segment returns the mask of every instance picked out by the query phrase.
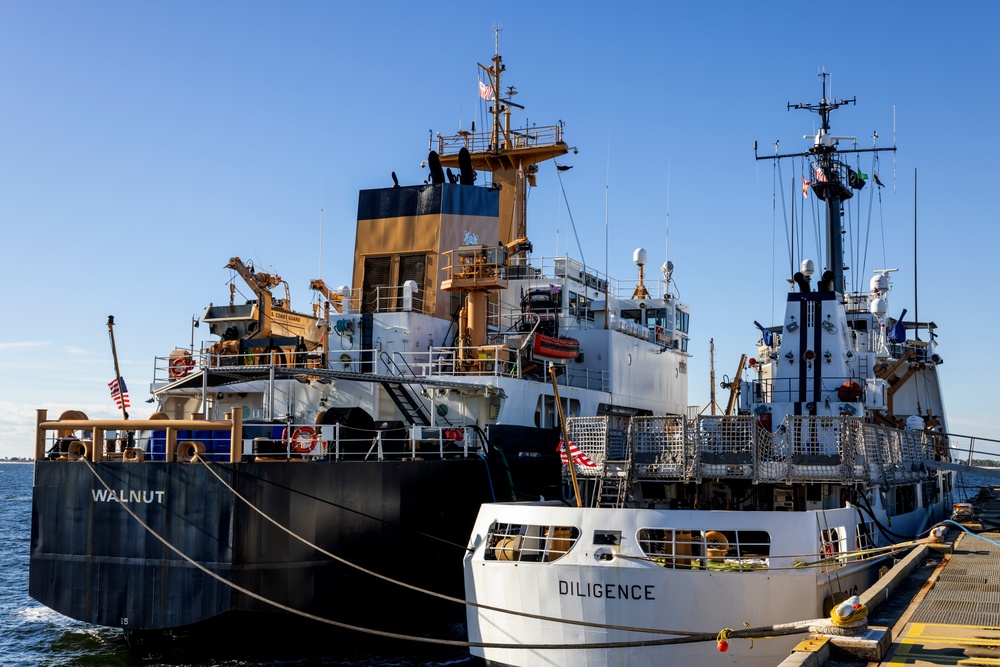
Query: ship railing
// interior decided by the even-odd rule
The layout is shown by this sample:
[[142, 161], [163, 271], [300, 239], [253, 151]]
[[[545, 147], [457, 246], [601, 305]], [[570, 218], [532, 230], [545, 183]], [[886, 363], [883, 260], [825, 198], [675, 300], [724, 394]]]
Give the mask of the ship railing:
[[488, 322], [489, 330], [488, 339], [491, 344], [500, 344], [512, 348], [516, 351], [526, 354], [533, 336], [539, 329], [543, 319], [543, 314], [536, 312], [524, 312], [508, 309], [504, 313], [498, 309], [489, 315]]
[[366, 292], [360, 293], [360, 312], [388, 313], [405, 312], [415, 312], [433, 315], [436, 305], [434, 297], [435, 292], [429, 292], [426, 298], [418, 287], [404, 283], [403, 285], [389, 286], [379, 286]]
[[573, 331], [593, 330], [595, 326], [592, 311], [589, 316], [584, 310], [570, 308], [565, 312], [555, 309], [541, 309], [525, 312], [500, 306], [495, 308], [491, 306], [487, 322], [489, 329], [488, 337], [491, 343], [501, 342], [519, 349], [526, 350], [531, 341], [531, 336], [537, 332], [549, 335], [557, 328], [560, 335], [574, 337]]
[[249, 349], [241, 353], [225, 354], [209, 354], [204, 348], [192, 354], [186, 350], [184, 355], [173, 354], [154, 358], [153, 384], [164, 384], [181, 380], [191, 374], [202, 370], [221, 367], [228, 368], [239, 368], [248, 370], [261, 369], [273, 366], [295, 368], [324, 368], [326, 361], [321, 349], [309, 350], [267, 349], [266, 341], [262, 341], [261, 347]]
[[[611, 277], [592, 266], [571, 258], [550, 256], [538, 257], [533, 256], [529, 258], [512, 257], [506, 273], [508, 280], [529, 279], [543, 284], [547, 281], [564, 282], [566, 289], [592, 299], [603, 299], [607, 294], [616, 299], [631, 300], [639, 283], [638, 279], [622, 280]], [[650, 299], [672, 299], [667, 281], [647, 276], [642, 282]]]
[[796, 416], [788, 415], [772, 435], [772, 448], [789, 461], [789, 478], [799, 480], [822, 481], [842, 481], [854, 479], [854, 466], [853, 427], [860, 420], [841, 416], [826, 417]]
[[[751, 392], [750, 400], [754, 403], [790, 403], [800, 401], [800, 380], [796, 378], [771, 378], [763, 380], [754, 380], [749, 383], [749, 388]], [[821, 394], [827, 396], [832, 401], [847, 402], [839, 397], [838, 392], [845, 383], [855, 383], [862, 391], [857, 400], [868, 402], [867, 389], [865, 380], [849, 376], [830, 376], [824, 375], [821, 379]]]
[[228, 437], [218, 439], [228, 444], [227, 451], [217, 451], [213, 454], [224, 454], [230, 462], [241, 462], [243, 453], [241, 446], [243, 430], [242, 412], [238, 410], [225, 414], [223, 420], [206, 420], [197, 415], [187, 419], [152, 419], [138, 420], [110, 419], [90, 420], [80, 411], [66, 411], [55, 421], [49, 421], [47, 409], [36, 410], [35, 449], [35, 460], [56, 460], [77, 461], [85, 459], [95, 462], [114, 460], [126, 462], [142, 462], [146, 460], [146, 451], [139, 446], [147, 443], [135, 439], [136, 432], [157, 431], [163, 432], [163, 456], [166, 461], [192, 461], [206, 457], [207, 449], [203, 440], [194, 440], [194, 434], [206, 434], [210, 437], [219, 432], [228, 432]]
[[[477, 132], [465, 131], [460, 131], [454, 135], [437, 135], [437, 153], [442, 156], [458, 154], [462, 148], [466, 148], [470, 153], [484, 153], [497, 151], [498, 147], [493, 145], [493, 136], [492, 131]], [[563, 133], [560, 125], [551, 126], [535, 126], [514, 130], [509, 133], [511, 145], [501, 147], [507, 149], [530, 148], [557, 144], [563, 141]], [[501, 135], [500, 141], [504, 140]]]
[[631, 457], [637, 478], [662, 479], [680, 478], [685, 479], [695, 477], [697, 459], [696, 454], [687, 437], [688, 421], [683, 417], [675, 416], [641, 416], [630, 419], [628, 443], [631, 448]]
[[566, 365], [566, 369], [565, 373], [557, 378], [559, 384], [564, 384], [568, 386], [579, 388], [605, 392], [609, 392], [611, 386], [610, 373], [607, 371], [584, 368], [578, 368], [572, 365]]
[[1000, 440], [983, 437], [949, 433], [945, 434], [939, 434], [937, 440], [932, 443], [936, 460], [961, 462], [969, 466], [1000, 467]]
[[636, 479], [699, 481], [705, 478], [749, 479], [759, 483], [819, 482], [896, 484], [919, 481], [927, 476], [926, 462], [947, 456], [947, 436], [929, 431], [905, 430], [865, 423], [862, 418], [846, 416], [788, 416], [771, 432], [752, 415], [718, 416], [702, 415], [689, 420], [685, 417], [634, 417], [629, 421], [624, 442], [620, 436], [623, 428], [610, 417], [576, 417], [566, 420], [570, 438], [595, 465], [591, 467], [577, 462], [576, 473], [585, 476], [598, 476], [606, 460], [629, 460]]
[[[389, 370], [400, 378], [417, 380], [437, 376], [477, 376], [521, 378], [529, 360], [527, 352], [518, 347], [501, 344], [489, 344], [478, 347], [432, 347], [425, 351], [403, 352], [392, 352], [391, 357], [395, 370]], [[557, 382], [562, 385], [602, 391], [610, 391], [610, 378], [608, 372], [576, 367], [567, 363], [565, 372], [557, 376]], [[344, 353], [345, 365], [353, 364], [358, 352]]]
[[404, 352], [394, 352], [390, 354], [397, 367], [408, 369], [399, 377], [425, 378], [435, 376], [490, 376], [519, 377], [519, 370], [517, 362], [517, 350], [500, 344], [472, 347], [432, 347], [426, 351]]
[[757, 419], [751, 415], [721, 416], [701, 415], [695, 422], [691, 434], [694, 441], [698, 465], [696, 473], [698, 477], [752, 478], [754, 469], [754, 454], [756, 450], [757, 434]]
[[282, 427], [280, 437], [257, 437], [252, 440], [253, 455], [257, 461], [300, 460], [335, 461], [363, 461], [408, 460], [436, 458], [466, 458], [481, 453], [484, 445], [475, 429], [463, 425], [443, 426], [404, 425], [400, 422], [389, 422], [385, 428], [367, 429], [354, 428], [342, 423], [324, 424], [292, 424]]
[[[568, 436], [571, 443], [576, 445], [585, 457], [575, 461], [576, 474], [588, 477], [599, 477], [602, 473], [606, 462], [628, 460], [627, 428], [620, 426], [615, 418], [608, 416], [567, 418], [566, 427]], [[592, 466], [584, 462], [589, 460]], [[564, 474], [567, 469], [564, 465]]]
[[318, 461], [372, 461], [438, 458], [464, 458], [481, 455], [485, 445], [476, 429], [463, 425], [406, 427], [397, 421], [382, 429], [356, 429], [340, 423], [319, 425], [310, 423], [265, 424], [243, 423], [241, 410], [227, 413], [222, 420], [205, 420], [196, 415], [187, 419], [91, 420], [75, 410], [54, 421], [47, 420], [47, 410], [37, 410], [35, 460], [99, 461], [146, 462], [194, 462], [201, 460], [224, 462], [313, 460]]
[[850, 292], [844, 294], [844, 299], [845, 311], [850, 314], [869, 313], [870, 309], [871, 297], [868, 293]]
[[186, 349], [178, 347], [168, 356], [154, 356], [153, 383], [158, 384], [176, 381], [204, 367], [205, 363], [203, 350]]
[[876, 483], [901, 483], [917, 481], [926, 477], [926, 462], [938, 460], [949, 460], [950, 438], [947, 434], [926, 430], [906, 430], [871, 424], [865, 424], [860, 428], [864, 434], [858, 450], [863, 456], [863, 463], [869, 480]]
[[899, 359], [908, 352], [912, 351], [912, 361], [916, 363], [932, 363], [937, 361], [936, 355], [932, 355], [932, 344], [925, 341], [909, 340], [901, 343], [897, 343], [887, 339], [887, 345], [890, 356], [895, 359]]

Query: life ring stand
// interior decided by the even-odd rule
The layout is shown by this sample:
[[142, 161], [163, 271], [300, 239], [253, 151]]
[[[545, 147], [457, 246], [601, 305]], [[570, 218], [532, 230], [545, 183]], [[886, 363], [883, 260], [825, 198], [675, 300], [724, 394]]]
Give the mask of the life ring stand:
[[[297, 426], [292, 433], [290, 441], [292, 451], [302, 454], [311, 453], [315, 448], [318, 442], [318, 434], [316, 429], [310, 426]], [[286, 437], [287, 429], [283, 431], [282, 438]]]
[[188, 355], [180, 355], [171, 359], [169, 366], [169, 373], [171, 378], [178, 379], [187, 376], [194, 367], [195, 363], [193, 359]]

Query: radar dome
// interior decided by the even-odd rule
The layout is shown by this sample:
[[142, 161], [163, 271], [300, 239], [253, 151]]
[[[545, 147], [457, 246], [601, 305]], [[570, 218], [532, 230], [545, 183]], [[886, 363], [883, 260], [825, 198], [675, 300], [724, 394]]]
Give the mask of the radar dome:
[[647, 251], [643, 248], [637, 248], [633, 254], [633, 262], [639, 266], [643, 266], [647, 261]]
[[815, 271], [815, 265], [813, 261], [808, 259], [802, 261], [801, 266], [801, 272], [807, 277], [811, 276]]
[[885, 294], [888, 290], [888, 279], [886, 275], [879, 273], [872, 276], [870, 280], [870, 292], [878, 294]]
[[881, 318], [887, 313], [887, 301], [882, 298], [876, 298], [871, 301], [869, 308], [871, 313], [876, 316]]

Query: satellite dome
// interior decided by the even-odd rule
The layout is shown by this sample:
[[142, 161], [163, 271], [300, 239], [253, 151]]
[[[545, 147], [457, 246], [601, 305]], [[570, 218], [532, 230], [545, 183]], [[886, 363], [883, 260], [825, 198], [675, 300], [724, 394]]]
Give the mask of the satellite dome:
[[869, 308], [871, 313], [876, 316], [881, 318], [887, 313], [887, 301], [883, 298], [876, 298], [871, 301]]
[[881, 273], [877, 273], [870, 278], [870, 292], [878, 294], [885, 294], [888, 290], [888, 279], [886, 275]]
[[806, 277], [810, 277], [815, 271], [815, 265], [813, 261], [808, 259], [802, 261], [801, 266], [801, 271]]
[[643, 266], [647, 261], [647, 251], [643, 248], [640, 247], [635, 250], [633, 254], [633, 262], [639, 266]]

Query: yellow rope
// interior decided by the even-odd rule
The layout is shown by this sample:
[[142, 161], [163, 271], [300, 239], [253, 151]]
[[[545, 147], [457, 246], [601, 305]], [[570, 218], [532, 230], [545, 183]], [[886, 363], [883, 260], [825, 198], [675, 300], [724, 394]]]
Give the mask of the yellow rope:
[[832, 609], [830, 615], [830, 619], [835, 626], [846, 626], [867, 617], [868, 613], [867, 607], [861, 603], [859, 597], [854, 595]]

